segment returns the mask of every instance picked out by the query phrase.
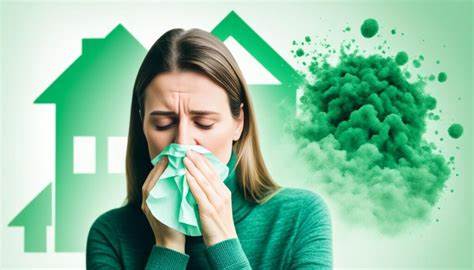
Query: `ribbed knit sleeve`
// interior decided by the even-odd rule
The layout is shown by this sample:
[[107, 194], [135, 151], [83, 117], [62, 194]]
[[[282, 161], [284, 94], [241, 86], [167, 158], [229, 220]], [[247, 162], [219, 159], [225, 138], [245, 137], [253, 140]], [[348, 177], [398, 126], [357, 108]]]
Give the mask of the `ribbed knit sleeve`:
[[[98, 218], [92, 225], [89, 231], [86, 250], [86, 269], [124, 269], [121, 259], [125, 256], [119, 253], [119, 246], [120, 239], [115, 229], [114, 219], [111, 219], [107, 213]], [[149, 270], [154, 269], [186, 269], [189, 259], [189, 255], [165, 247], [154, 245], [152, 248], [146, 263], [145, 269]], [[135, 254], [128, 254], [132, 256]]]
[[187, 264], [189, 260], [189, 255], [175, 250], [160, 246], [154, 245], [152, 249], [145, 268], [146, 270], [159, 269], [167, 269], [171, 270], [178, 269], [186, 269]]
[[246, 255], [241, 246], [240, 242], [238, 238], [231, 238], [217, 243], [211, 246], [207, 247], [206, 252], [208, 259], [210, 265], [212, 269], [219, 270], [248, 269], [252, 269], [249, 261]]
[[297, 232], [295, 239], [294, 245], [292, 245], [292, 256], [290, 265], [290, 269], [332, 269], [333, 265], [332, 260], [332, 233], [330, 216], [328, 208], [320, 195], [313, 193], [313, 195], [305, 204], [303, 210], [303, 219]]

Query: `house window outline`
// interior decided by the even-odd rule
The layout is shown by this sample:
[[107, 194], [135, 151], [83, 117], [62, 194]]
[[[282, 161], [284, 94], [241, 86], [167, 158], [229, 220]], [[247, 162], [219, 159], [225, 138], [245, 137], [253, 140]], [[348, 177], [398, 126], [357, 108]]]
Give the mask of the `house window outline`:
[[73, 136], [73, 174], [96, 174], [96, 136]]
[[107, 136], [107, 170], [108, 174], [125, 174], [125, 162], [127, 142], [127, 136]]

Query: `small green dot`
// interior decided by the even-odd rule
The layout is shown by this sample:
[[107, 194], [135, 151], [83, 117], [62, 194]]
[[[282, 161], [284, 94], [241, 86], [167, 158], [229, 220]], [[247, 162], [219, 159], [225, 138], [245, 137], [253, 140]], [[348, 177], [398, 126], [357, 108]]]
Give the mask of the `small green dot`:
[[438, 81], [441, 82], [445, 82], [447, 79], [447, 74], [444, 72], [440, 72], [438, 75]]
[[301, 48], [300, 48], [296, 51], [296, 55], [299, 57], [303, 56], [304, 54], [304, 50]]
[[400, 52], [398, 52], [395, 58], [395, 62], [399, 65], [401, 65], [399, 66], [406, 64], [408, 60], [408, 56], [406, 52], [402, 51]]
[[419, 68], [421, 65], [420, 61], [416, 59], [414, 60], [413, 61], [413, 65], [415, 68]]
[[457, 123], [453, 123], [448, 129], [448, 133], [451, 137], [456, 139], [462, 136], [463, 130], [463, 126]]
[[363, 21], [365, 22], [362, 23], [360, 31], [361, 31], [362, 36], [363, 36], [366, 38], [370, 38], [376, 35], [378, 31], [379, 28], [378, 23], [375, 19], [370, 18]]

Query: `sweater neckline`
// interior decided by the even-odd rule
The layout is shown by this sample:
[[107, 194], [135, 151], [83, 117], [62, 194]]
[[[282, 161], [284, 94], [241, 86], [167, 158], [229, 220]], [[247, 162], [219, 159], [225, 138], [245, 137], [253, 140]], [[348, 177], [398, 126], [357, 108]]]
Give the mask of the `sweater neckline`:
[[229, 169], [229, 174], [224, 181], [224, 184], [228, 187], [232, 194], [232, 205], [233, 219], [235, 224], [241, 221], [248, 213], [253, 207], [253, 203], [245, 199], [244, 193], [239, 181], [237, 171], [238, 167], [237, 160], [237, 156], [233, 149], [230, 158], [226, 165]]

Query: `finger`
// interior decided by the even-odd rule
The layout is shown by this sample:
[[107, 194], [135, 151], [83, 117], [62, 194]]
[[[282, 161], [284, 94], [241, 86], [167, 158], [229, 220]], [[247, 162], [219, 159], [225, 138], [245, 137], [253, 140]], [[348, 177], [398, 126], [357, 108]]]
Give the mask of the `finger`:
[[210, 166], [204, 161], [208, 159], [201, 154], [197, 152], [191, 150], [191, 155], [189, 155], [190, 158], [196, 166], [196, 167], [200, 168], [202, 173], [206, 179], [211, 180], [215, 180], [214, 178], [218, 175], [214, 173], [213, 166]]
[[208, 181], [201, 171], [202, 169], [197, 167], [194, 162], [195, 161], [192, 161], [186, 157], [184, 160], [188, 171], [191, 175], [196, 181], [199, 186], [206, 196], [209, 202], [213, 205], [217, 207], [221, 205], [222, 201], [221, 196], [216, 192], [215, 188], [211, 182], [212, 181]]
[[[208, 168], [200, 158], [197, 153], [194, 153], [189, 156], [185, 158], [188, 169], [203, 189], [209, 196], [213, 197], [215, 192], [217, 194], [213, 184], [214, 180], [209, 179], [212, 177], [209, 172], [210, 172]], [[207, 189], [210, 189], [208, 194]]]
[[162, 173], [166, 167], [167, 161], [167, 157], [165, 156], [157, 162], [157, 163], [151, 171], [144, 184], [142, 189], [143, 193], [143, 198], [147, 198], [149, 192], [155, 184], [159, 177], [158, 176], [162, 174]]
[[204, 212], [208, 209], [212, 209], [212, 206], [208, 199], [207, 195], [204, 192], [196, 180], [190, 173], [188, 169], [185, 169], [185, 172], [186, 180], [197, 203], [200, 210]]
[[154, 170], [152, 178], [151, 178], [149, 183], [148, 190], [151, 190], [154, 186], [165, 169], [167, 164], [167, 158], [168, 157], [164, 156], [155, 167]]
[[216, 180], [220, 180], [220, 177], [217, 171], [216, 170], [215, 166], [208, 160], [208, 158], [203, 155], [200, 155], [201, 159], [206, 164], [209, 169], [211, 176], [213, 176], [214, 177], [212, 179]]
[[223, 181], [221, 181], [220, 176], [215, 167], [205, 156], [201, 156], [203, 157], [202, 160], [206, 163], [208, 167], [210, 167], [212, 172], [211, 174], [215, 176], [211, 179], [215, 179], [215, 186], [218, 191], [219, 194], [225, 194], [225, 192], [231, 193], [230, 192], [230, 191]]

